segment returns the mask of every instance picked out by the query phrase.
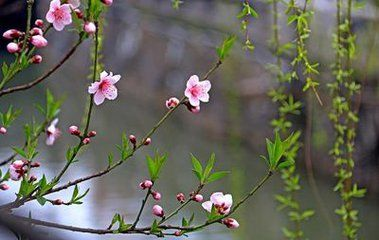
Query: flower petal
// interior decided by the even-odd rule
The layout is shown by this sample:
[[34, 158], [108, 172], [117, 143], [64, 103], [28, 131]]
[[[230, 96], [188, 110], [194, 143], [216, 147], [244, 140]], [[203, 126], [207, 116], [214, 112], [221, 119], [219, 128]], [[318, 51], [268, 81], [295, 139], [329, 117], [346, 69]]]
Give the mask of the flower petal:
[[188, 99], [189, 99], [190, 104], [194, 107], [199, 106], [200, 104], [200, 102], [198, 98], [191, 95]]
[[50, 146], [54, 144], [55, 140], [55, 136], [52, 134], [48, 136], [46, 140], [46, 145]]
[[204, 92], [208, 92], [211, 88], [211, 82], [208, 80], [203, 81], [199, 82], [199, 84]]
[[232, 206], [233, 202], [232, 196], [231, 194], [227, 194], [225, 195], [224, 196], [224, 201], [225, 205], [229, 208]]
[[102, 91], [103, 94], [107, 99], [112, 100], [116, 99], [118, 95], [118, 93], [117, 88], [113, 85], [109, 85], [107, 88]]
[[98, 91], [94, 96], [94, 103], [97, 105], [99, 105], [103, 103], [105, 99], [105, 97], [102, 92]]
[[95, 82], [91, 84], [88, 88], [88, 92], [89, 94], [93, 94], [97, 92], [99, 88], [100, 82]]
[[65, 25], [61, 22], [59, 21], [53, 21], [53, 25], [54, 29], [58, 31], [62, 31], [63, 30]]
[[216, 192], [212, 194], [210, 198], [210, 200], [213, 204], [218, 205], [222, 205], [224, 202], [224, 196], [222, 192]]
[[186, 88], [190, 88], [196, 85], [197, 83], [198, 85], [199, 79], [200, 78], [196, 75], [192, 75], [187, 82], [186, 86], [188, 87]]
[[105, 71], [104, 71], [100, 73], [100, 80], [102, 80], [108, 76], [108, 73]]
[[211, 212], [212, 208], [213, 205], [211, 201], [207, 201], [205, 202], [204, 203], [203, 201], [202, 206], [206, 211]]
[[53, 10], [57, 8], [59, 8], [61, 3], [60, 4], [60, 0], [54, 0], [50, 2], [50, 9]]
[[48, 11], [46, 15], [46, 19], [49, 23], [53, 23], [55, 21], [55, 17], [52, 11]]
[[115, 84], [116, 83], [121, 79], [121, 75], [115, 75], [111, 77], [110, 77], [109, 81], [111, 84]]
[[199, 100], [203, 102], [209, 102], [209, 98], [210, 98], [208, 93], [202, 93], [204, 94], [200, 94], [198, 97]]

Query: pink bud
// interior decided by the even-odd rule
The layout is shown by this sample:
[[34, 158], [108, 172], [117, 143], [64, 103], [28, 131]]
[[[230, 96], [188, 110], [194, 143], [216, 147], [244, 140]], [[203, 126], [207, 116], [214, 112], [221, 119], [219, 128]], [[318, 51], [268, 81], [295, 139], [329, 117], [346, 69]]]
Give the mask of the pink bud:
[[0, 184], [0, 190], [6, 191], [7, 190], [10, 188], [9, 185], [8, 185], [4, 183], [2, 184]]
[[197, 106], [193, 107], [193, 105], [190, 111], [193, 113], [199, 113], [200, 111], [200, 106]]
[[101, 0], [101, 2], [107, 6], [111, 6], [113, 2], [113, 0]]
[[41, 55], [35, 55], [31, 58], [31, 62], [35, 64], [37, 64], [41, 63], [43, 59]]
[[31, 175], [33, 176], [30, 176], [29, 182], [33, 182], [37, 180], [37, 177], [35, 175]]
[[199, 203], [203, 201], [203, 196], [200, 194], [196, 194], [192, 199], [197, 202], [199, 202]]
[[150, 139], [152, 138], [148, 138], [144, 141], [144, 145], [146, 145], [146, 146], [150, 144], [152, 140]]
[[169, 109], [171, 109], [175, 107], [180, 103], [179, 99], [178, 99], [175, 97], [171, 97], [170, 99], [166, 100], [166, 107]]
[[91, 140], [89, 140], [91, 139], [87, 137], [83, 139], [82, 143], [85, 145], [89, 144]]
[[32, 36], [37, 35], [41, 35], [42, 37], [43, 33], [42, 29], [38, 28], [39, 27], [35, 27], [31, 29], [30, 32], [30, 33]]
[[181, 203], [184, 203], [185, 201], [185, 195], [183, 193], [179, 193], [176, 195], [176, 199]]
[[55, 205], [62, 205], [64, 203], [61, 199], [57, 199], [53, 201], [52, 204]]
[[78, 127], [74, 125], [72, 126], [70, 126], [69, 129], [70, 134], [73, 135], [79, 136], [81, 133]]
[[136, 144], [136, 140], [137, 141], [135, 136], [133, 135], [129, 135], [129, 141], [134, 145]]
[[164, 216], [164, 212], [162, 207], [158, 205], [154, 205], [152, 209], [153, 216], [154, 215], [162, 218]]
[[96, 131], [90, 131], [88, 134], [88, 136], [89, 138], [94, 137], [98, 134], [97, 133]]
[[12, 165], [15, 169], [20, 169], [26, 164], [28, 164], [21, 160], [17, 160], [13, 162]]
[[227, 218], [223, 220], [222, 223], [227, 226], [227, 227], [231, 229], [235, 229], [239, 227], [239, 224], [235, 219], [231, 218]]
[[96, 31], [96, 25], [92, 22], [86, 22], [84, 25], [84, 31], [89, 34], [94, 34]]
[[34, 162], [30, 165], [32, 168], [36, 168], [41, 166], [42, 165], [38, 162]]
[[6, 134], [7, 133], [7, 129], [4, 127], [0, 127], [0, 134]]
[[154, 200], [159, 201], [161, 200], [161, 194], [158, 192], [154, 191], [153, 190], [152, 195], [154, 199]]
[[146, 180], [142, 182], [138, 185], [143, 189], [143, 190], [149, 188], [151, 188], [153, 185], [152, 181], [148, 180]]
[[15, 29], [10, 29], [3, 33], [3, 37], [7, 39], [12, 40], [12, 39], [20, 37], [22, 34], [21, 32]]
[[74, 11], [76, 15], [79, 19], [82, 19], [84, 15], [83, 14], [81, 10], [79, 9], [75, 9]]
[[33, 45], [38, 48], [42, 48], [47, 46], [48, 44], [48, 42], [43, 36], [39, 35], [34, 35], [36, 36], [32, 36], [30, 41], [32, 45]]
[[38, 27], [42, 28], [44, 24], [44, 21], [42, 19], [38, 19], [35, 21], [35, 25]]
[[17, 44], [13, 42], [12, 42], [7, 45], [7, 49], [9, 53], [15, 53], [20, 51], [20, 49], [18, 45], [19, 44]]
[[174, 234], [176, 236], [181, 236], [182, 232], [181, 234], [181, 231], [175, 231]]

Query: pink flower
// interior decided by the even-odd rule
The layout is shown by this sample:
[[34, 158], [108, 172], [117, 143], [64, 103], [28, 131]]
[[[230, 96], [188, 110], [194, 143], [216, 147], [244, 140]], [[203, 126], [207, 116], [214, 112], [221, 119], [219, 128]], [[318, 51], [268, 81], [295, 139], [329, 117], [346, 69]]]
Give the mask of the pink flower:
[[151, 188], [153, 185], [152, 181], [148, 180], [146, 180], [142, 182], [138, 185], [142, 188], [140, 189], [143, 189], [144, 190], [148, 188]]
[[33, 36], [34, 35], [41, 35], [42, 37], [43, 33], [43, 32], [41, 28], [35, 27], [30, 30], [30, 34]]
[[85, 145], [89, 144], [91, 142], [90, 138], [87, 137], [83, 139], [82, 143]]
[[78, 127], [74, 125], [72, 126], [70, 126], [69, 129], [70, 134], [73, 135], [79, 136], [81, 133]]
[[67, 3], [74, 9], [78, 8], [80, 5], [80, 0], [68, 0]]
[[89, 94], [94, 94], [94, 101], [96, 105], [99, 105], [103, 103], [105, 99], [112, 100], [116, 99], [118, 94], [117, 89], [114, 85], [116, 83], [120, 80], [121, 76], [119, 75], [114, 75], [114, 77], [112, 72], [111, 71], [109, 75], [106, 71], [103, 71], [100, 75], [100, 81], [97, 81], [91, 84], [91, 85], [88, 89]]
[[42, 19], [38, 19], [35, 21], [35, 25], [38, 27], [42, 28], [44, 24], [44, 21]]
[[136, 144], [137, 140], [135, 136], [133, 135], [129, 135], [129, 140], [134, 146]]
[[37, 54], [38, 55], [34, 55], [31, 59], [31, 62], [35, 64], [37, 64], [41, 63], [43, 59], [42, 56]]
[[6, 134], [7, 133], [7, 129], [4, 127], [0, 127], [0, 134]]
[[161, 194], [159, 192], [153, 191], [152, 194], [152, 198], [153, 196], [154, 200], [159, 201], [161, 200]]
[[200, 202], [199, 203], [203, 201], [203, 196], [200, 194], [197, 194], [194, 196], [193, 197], [192, 199], [196, 202]]
[[42, 48], [47, 46], [48, 44], [48, 42], [43, 36], [39, 35], [35, 35], [33, 36], [32, 36], [30, 40], [31, 44], [38, 48]]
[[209, 100], [209, 95], [208, 93], [211, 88], [211, 82], [207, 80], [199, 82], [199, 77], [196, 75], [192, 75], [187, 82], [186, 86], [185, 95], [189, 100], [190, 104], [195, 107], [200, 105], [200, 101], [203, 102], [208, 102]]
[[233, 197], [229, 194], [224, 195], [222, 192], [216, 192], [212, 194], [210, 198], [210, 201], [207, 201], [202, 204], [202, 207], [209, 212], [213, 211], [212, 210], [212, 206], [214, 206], [219, 214], [222, 215], [228, 214], [229, 213], [233, 202], [232, 198]]
[[47, 129], [46, 131], [47, 135], [46, 144], [50, 146], [54, 144], [55, 140], [61, 135], [61, 132], [56, 126], [59, 120], [57, 118], [53, 120], [50, 125]]
[[12, 42], [7, 45], [7, 49], [9, 53], [15, 53], [20, 51], [20, 48], [17, 43]]
[[146, 146], [150, 144], [152, 142], [151, 138], [147, 138], [144, 142], [144, 146], [145, 144]]
[[0, 189], [4, 191], [8, 190], [10, 188], [9, 185], [8, 185], [4, 183], [2, 184], [0, 184]]
[[231, 229], [235, 229], [239, 227], [239, 224], [235, 219], [231, 218], [227, 218], [223, 220], [222, 223], [227, 226], [227, 227]]
[[84, 25], [84, 31], [89, 34], [94, 34], [96, 31], [96, 25], [92, 22], [86, 22]]
[[49, 23], [52, 23], [54, 28], [58, 31], [59, 31], [63, 30], [65, 26], [71, 24], [72, 20], [71, 13], [71, 9], [69, 4], [62, 4], [61, 6], [60, 0], [52, 0], [50, 3], [50, 7], [48, 13], [46, 14], [46, 18]]
[[184, 203], [185, 201], [185, 195], [183, 193], [179, 193], [176, 195], [176, 199], [181, 203]]
[[154, 215], [162, 218], [164, 216], [164, 212], [162, 207], [158, 205], [154, 205], [152, 209], [152, 212]]
[[171, 97], [170, 99], [166, 100], [166, 107], [169, 109], [171, 109], [175, 107], [180, 103], [179, 99], [175, 97]]
[[7, 39], [12, 40], [12, 39], [20, 37], [22, 34], [21, 32], [15, 29], [10, 29], [3, 33], [3, 37]]
[[24, 169], [25, 163], [21, 160], [16, 160], [11, 164], [9, 168], [10, 178], [15, 181], [16, 181], [20, 180], [23, 175], [24, 175], [26, 171], [25, 167]]
[[107, 6], [111, 6], [113, 2], [113, 0], [101, 0], [101, 2]]

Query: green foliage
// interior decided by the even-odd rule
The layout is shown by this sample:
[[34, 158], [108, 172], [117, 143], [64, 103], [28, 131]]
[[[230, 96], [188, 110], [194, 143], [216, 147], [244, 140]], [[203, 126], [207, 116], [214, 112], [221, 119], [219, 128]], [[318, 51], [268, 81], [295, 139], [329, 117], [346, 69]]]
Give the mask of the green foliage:
[[83, 194], [79, 195], [79, 189], [78, 185], [75, 185], [75, 188], [74, 188], [72, 196], [70, 201], [69, 204], [81, 204], [84, 202], [80, 201], [80, 200], [84, 198], [88, 193], [90, 189], [88, 188]]
[[178, 10], [181, 4], [185, 3], [184, 2], [180, 0], [171, 0], [171, 2], [173, 9]]
[[236, 36], [232, 35], [233, 36], [230, 36], [224, 40], [221, 46], [216, 49], [216, 51], [220, 61], [222, 61], [228, 56], [230, 51], [233, 46], [236, 39]]
[[243, 1], [242, 5], [242, 9], [237, 16], [238, 19], [241, 19], [240, 29], [244, 32], [245, 37], [243, 49], [246, 50], [253, 51], [255, 47], [250, 39], [248, 29], [249, 23], [249, 19], [252, 18], [258, 18], [259, 15], [258, 14], [255, 10], [250, 4], [249, 1]]
[[16, 118], [20, 115], [21, 111], [21, 110], [18, 109], [14, 110], [12, 105], [10, 105], [8, 109], [5, 113], [0, 113], [0, 119], [2, 126], [6, 127], [6, 128], [10, 126]]
[[[117, 145], [117, 147], [120, 153], [120, 158], [125, 161], [125, 159], [126, 161], [133, 152], [133, 149], [130, 147], [128, 138], [124, 132], [122, 135], [122, 140], [121, 145]], [[113, 160], [113, 155], [108, 157], [108, 163], [111, 163]]]
[[222, 171], [212, 172], [214, 166], [215, 160], [215, 155], [216, 154], [212, 153], [204, 169], [201, 163], [195, 156], [191, 154], [191, 159], [193, 168], [192, 170], [199, 181], [201, 186], [202, 185], [207, 184], [218, 180], [224, 177], [230, 173], [230, 172], [226, 171]]
[[163, 166], [167, 159], [167, 154], [161, 155], [157, 154], [159, 153], [157, 151], [153, 157], [152, 157], [148, 155], [146, 157], [147, 164], [150, 176], [151, 181], [155, 181], [158, 179]]
[[112, 229], [112, 228], [117, 222], [118, 226], [117, 230], [112, 231], [115, 233], [121, 233], [129, 229], [132, 225], [130, 224], [126, 224], [123, 216], [122, 215], [117, 213], [117, 215], [116, 213], [112, 219], [110, 226], [109, 225], [108, 229]]

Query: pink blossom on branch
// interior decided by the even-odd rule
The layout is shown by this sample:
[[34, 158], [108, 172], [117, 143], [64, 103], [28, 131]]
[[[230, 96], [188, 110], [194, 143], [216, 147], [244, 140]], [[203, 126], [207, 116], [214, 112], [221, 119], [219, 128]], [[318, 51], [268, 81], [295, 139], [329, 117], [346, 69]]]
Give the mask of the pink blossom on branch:
[[74, 9], [78, 8], [80, 5], [80, 0], [68, 0], [67, 3]]
[[33, 36], [32, 36], [30, 40], [31, 44], [38, 48], [42, 48], [47, 46], [48, 44], [48, 42], [43, 36], [39, 35], [35, 35]]
[[239, 227], [239, 223], [237, 222], [238, 221], [232, 218], [227, 218], [223, 220], [222, 223], [227, 226], [227, 227], [231, 229], [235, 229]]
[[154, 215], [162, 218], [163, 216], [164, 218], [164, 211], [162, 207], [158, 205], [154, 205], [152, 209], [153, 216]]
[[190, 104], [195, 107], [200, 105], [200, 102], [208, 102], [209, 100], [209, 95], [208, 93], [211, 88], [211, 84], [210, 81], [206, 80], [202, 81], [199, 81], [199, 77], [196, 75], [192, 75], [187, 82], [185, 91], [185, 95], [188, 99]]
[[111, 6], [113, 2], [113, 0], [101, 0], [101, 2], [107, 6]]
[[112, 71], [109, 74], [105, 71], [103, 71], [100, 75], [100, 81], [97, 81], [91, 84], [91, 85], [88, 89], [88, 93], [93, 94], [94, 94], [94, 102], [97, 106], [103, 103], [105, 99], [112, 100], [116, 99], [118, 94], [117, 88], [113, 85], [116, 83], [120, 80], [121, 76], [119, 75], [113, 75]]
[[84, 31], [89, 34], [94, 34], [96, 31], [96, 27], [95, 23], [91, 22], [85, 22], [84, 27]]
[[218, 214], [223, 215], [227, 214], [230, 212], [232, 204], [233, 204], [232, 195], [228, 194], [225, 195], [221, 192], [216, 192], [211, 195], [210, 200], [203, 203], [202, 206], [206, 211], [211, 212], [212, 210], [213, 205], [217, 211]]
[[56, 126], [59, 120], [57, 118], [55, 119], [54, 119], [46, 130], [47, 137], [46, 142], [46, 144], [50, 146], [54, 144], [55, 140], [61, 135], [61, 132]]
[[9, 166], [9, 170], [10, 178], [15, 181], [16, 181], [20, 180], [23, 175], [25, 174], [26, 170], [24, 169], [25, 163], [24, 161], [20, 160], [16, 160]]
[[175, 97], [171, 97], [170, 99], [166, 100], [166, 107], [169, 109], [171, 109], [177, 106], [180, 102], [180, 100], [179, 99]]
[[7, 47], [7, 51], [10, 53], [16, 53], [20, 51], [20, 48], [18, 44], [13, 42], [12, 42], [8, 44]]
[[60, 0], [54, 0], [50, 2], [50, 6], [49, 10], [46, 15], [46, 18], [49, 23], [52, 23], [54, 28], [58, 31], [59, 31], [63, 30], [65, 26], [70, 24], [72, 23], [71, 10], [70, 5], [68, 4], [62, 4], [61, 6]]

